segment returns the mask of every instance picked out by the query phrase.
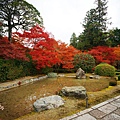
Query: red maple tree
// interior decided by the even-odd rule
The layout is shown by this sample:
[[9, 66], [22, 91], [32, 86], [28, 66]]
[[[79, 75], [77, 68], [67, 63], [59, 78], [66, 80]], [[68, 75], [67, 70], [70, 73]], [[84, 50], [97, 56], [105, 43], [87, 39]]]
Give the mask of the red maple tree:
[[58, 54], [61, 61], [62, 68], [69, 69], [74, 68], [73, 61], [74, 60], [74, 56], [80, 52], [80, 51], [73, 47], [74, 46], [69, 46], [63, 42], [59, 41], [59, 45], [57, 49]]
[[116, 56], [114, 52], [114, 49], [110, 47], [104, 46], [99, 46], [95, 47], [88, 52], [90, 54], [95, 58], [97, 63], [106, 62], [104, 63], [113, 64], [115, 62], [116, 58]]
[[60, 41], [56, 41], [53, 36], [53, 35], [47, 32], [45, 32], [45, 29], [40, 27], [41, 26], [36, 25], [28, 31], [24, 31], [23, 34], [17, 32], [13, 34], [14, 38], [16, 38], [16, 42], [17, 41], [22, 44], [26, 46], [31, 47], [30, 55], [31, 55], [33, 60], [36, 65], [36, 68], [39, 69], [46, 67], [46, 66], [51, 67], [57, 64], [58, 65], [62, 64], [62, 67], [68, 69], [73, 68], [73, 58], [76, 53], [78, 53], [78, 50], [77, 50], [73, 47], [66, 44]]
[[10, 43], [7, 37], [0, 37], [0, 58], [7, 59], [15, 59], [27, 61], [28, 59], [26, 56], [26, 49], [23, 45], [19, 44], [15, 43], [17, 44], [13, 43]]

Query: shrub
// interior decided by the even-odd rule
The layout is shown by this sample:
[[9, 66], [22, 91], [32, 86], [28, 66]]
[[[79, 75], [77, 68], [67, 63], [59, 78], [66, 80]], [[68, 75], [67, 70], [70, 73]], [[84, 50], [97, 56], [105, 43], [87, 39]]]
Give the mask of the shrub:
[[44, 74], [48, 74], [48, 73], [53, 71], [53, 69], [48, 67], [44, 67], [46, 68], [41, 68], [41, 73]]
[[118, 80], [120, 80], [120, 74], [118, 77]]
[[93, 56], [89, 54], [81, 53], [83, 54], [76, 55], [74, 58], [74, 63], [75, 69], [81, 68], [82, 69], [86, 72], [94, 72], [92, 70], [95, 66], [95, 60]]
[[116, 80], [112, 80], [109, 82], [109, 86], [116, 86], [117, 85], [117, 81]]
[[26, 61], [14, 60], [10, 60], [0, 59], [0, 81], [3, 82], [8, 80], [12, 80], [22, 77], [30, 75], [34, 75], [38, 73], [34, 65], [30, 62]]
[[103, 76], [114, 77], [115, 75], [115, 67], [106, 63], [102, 63], [98, 65], [95, 67], [95, 74], [97, 74]]
[[116, 75], [120, 75], [120, 72], [116, 72]]

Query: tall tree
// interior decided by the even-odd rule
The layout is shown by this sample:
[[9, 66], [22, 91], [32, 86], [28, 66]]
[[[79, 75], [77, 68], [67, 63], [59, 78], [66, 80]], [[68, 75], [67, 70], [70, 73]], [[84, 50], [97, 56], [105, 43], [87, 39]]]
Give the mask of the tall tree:
[[114, 29], [113, 29], [108, 32], [109, 36], [109, 39], [108, 39], [110, 42], [112, 47], [114, 47], [118, 45], [120, 45], [120, 29], [116, 28]]
[[15, 29], [17, 30], [22, 29], [28, 30], [28, 29], [36, 24], [40, 24], [41, 25], [43, 24], [43, 20], [42, 17], [41, 17], [39, 12], [35, 7], [24, 0], [0, 0], [0, 22], [4, 23], [3, 24], [3, 27], [6, 33], [7, 31], [8, 33], [8, 38], [11, 43], [12, 41], [11, 37], [12, 35], [12, 30]]
[[[99, 45], [106, 45], [106, 43], [107, 37], [108, 37], [106, 32], [107, 28], [107, 22], [108, 24], [107, 20], [108, 20], [106, 16], [107, 14], [107, 1], [105, 0], [96, 0], [95, 2], [97, 5], [98, 6], [94, 9], [90, 9], [86, 14], [86, 18], [85, 16], [82, 26], [83, 24], [84, 29], [83, 33], [79, 36], [80, 40], [78, 41], [81, 43], [78, 43], [80, 47], [80, 44], [82, 44], [82, 49], [86, 50]], [[83, 40], [80, 39], [82, 38]]]
[[70, 45], [71, 45], [76, 48], [77, 46], [77, 37], [75, 33], [73, 33], [70, 39]]
[[98, 20], [98, 24], [99, 22], [98, 27], [101, 31], [106, 31], [107, 27], [106, 24], [107, 26], [107, 22], [108, 18], [106, 17], [107, 13], [107, 7], [108, 9], [107, 5], [108, 1], [106, 0], [95, 0], [95, 4], [97, 4], [96, 12]]

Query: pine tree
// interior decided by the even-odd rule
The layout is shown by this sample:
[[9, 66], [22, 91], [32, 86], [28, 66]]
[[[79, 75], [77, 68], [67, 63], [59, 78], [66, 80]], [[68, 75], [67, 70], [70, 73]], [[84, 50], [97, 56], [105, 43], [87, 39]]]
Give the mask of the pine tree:
[[77, 46], [77, 38], [75, 33], [73, 33], [70, 39], [70, 45], [71, 45], [76, 48]]
[[107, 28], [107, 24], [108, 20], [106, 16], [107, 16], [107, 0], [95, 0], [95, 4], [98, 6], [94, 9], [90, 9], [86, 14], [86, 18], [85, 16], [82, 26], [83, 24], [84, 29], [83, 33], [78, 37], [81, 38], [80, 36], [82, 35], [83, 40], [81, 40], [79, 41], [82, 42], [77, 44], [82, 44], [82, 50], [86, 50], [87, 48], [87, 50], [93, 47], [100, 45], [106, 45], [107, 36], [106, 32]]

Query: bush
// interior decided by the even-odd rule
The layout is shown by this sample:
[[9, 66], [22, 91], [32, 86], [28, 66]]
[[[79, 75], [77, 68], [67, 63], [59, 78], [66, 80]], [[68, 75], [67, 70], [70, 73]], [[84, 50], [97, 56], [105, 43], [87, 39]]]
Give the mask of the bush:
[[114, 77], [115, 75], [115, 67], [106, 63], [102, 63], [98, 65], [95, 67], [95, 74], [103, 76]]
[[109, 86], [116, 86], [117, 85], [117, 81], [116, 80], [112, 80], [109, 82]]
[[41, 73], [44, 74], [48, 74], [48, 73], [53, 71], [53, 69], [48, 67], [44, 67], [46, 68], [41, 68]]
[[3, 82], [8, 80], [12, 80], [22, 77], [30, 75], [34, 75], [38, 73], [37, 70], [36, 70], [34, 65], [30, 62], [26, 61], [14, 60], [8, 60], [0, 59], [0, 81]]
[[120, 72], [116, 72], [116, 75], [120, 75]]
[[93, 72], [92, 70], [95, 66], [95, 60], [93, 56], [89, 54], [81, 53], [83, 54], [76, 55], [74, 58], [74, 63], [75, 69], [81, 68], [82, 69], [86, 72], [90, 72], [88, 73]]
[[120, 74], [118, 77], [118, 80], [120, 80]]

